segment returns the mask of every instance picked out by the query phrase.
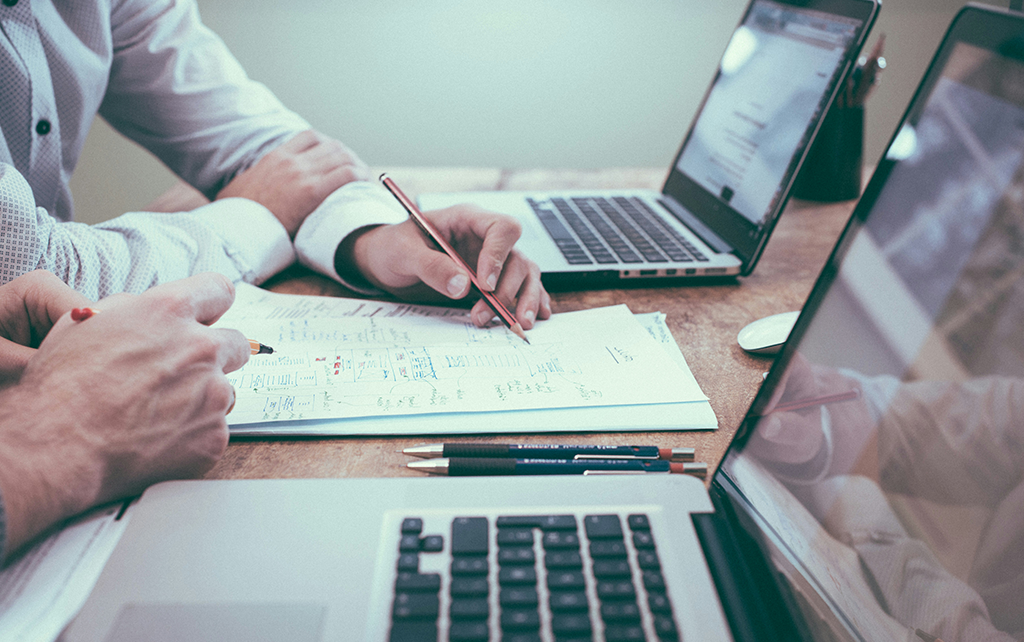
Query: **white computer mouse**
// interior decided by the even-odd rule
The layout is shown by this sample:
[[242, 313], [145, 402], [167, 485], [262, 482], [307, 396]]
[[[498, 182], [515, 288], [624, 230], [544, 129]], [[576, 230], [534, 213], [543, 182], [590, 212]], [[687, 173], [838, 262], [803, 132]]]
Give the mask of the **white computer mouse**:
[[741, 348], [746, 351], [757, 354], [776, 354], [785, 342], [800, 312], [795, 311], [772, 315], [752, 322], [746, 326], [738, 333], [737, 340]]

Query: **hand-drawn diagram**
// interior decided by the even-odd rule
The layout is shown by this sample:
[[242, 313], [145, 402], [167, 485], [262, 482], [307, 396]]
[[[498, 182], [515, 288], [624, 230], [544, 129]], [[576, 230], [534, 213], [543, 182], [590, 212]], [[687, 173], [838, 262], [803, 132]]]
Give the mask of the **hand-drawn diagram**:
[[228, 420], [233, 424], [325, 418], [336, 418], [677, 402], [704, 398], [700, 391], [624, 306], [557, 315], [531, 330], [529, 346], [502, 327], [475, 328], [465, 315], [389, 315], [387, 310], [374, 316], [294, 314], [275, 304], [271, 319], [243, 309], [219, 322], [276, 348], [275, 354], [254, 356], [245, 367], [227, 376], [237, 391], [237, 402]]

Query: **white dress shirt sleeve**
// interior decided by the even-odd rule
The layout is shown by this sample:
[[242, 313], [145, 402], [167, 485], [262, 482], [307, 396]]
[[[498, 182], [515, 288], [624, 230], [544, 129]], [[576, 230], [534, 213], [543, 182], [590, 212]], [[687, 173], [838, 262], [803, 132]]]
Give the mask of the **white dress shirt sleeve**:
[[267, 152], [311, 125], [284, 106], [265, 86], [250, 79], [220, 37], [202, 23], [194, 0], [123, 0], [112, 7], [111, 24], [113, 52], [109, 82], [99, 112], [117, 130], [155, 154], [165, 165], [211, 199], [235, 176], [248, 168]]
[[364, 181], [350, 182], [335, 191], [304, 221], [295, 238], [295, 251], [301, 263], [340, 282], [348, 288], [366, 294], [380, 293], [364, 282], [356, 283], [341, 277], [335, 266], [335, 256], [337, 249], [345, 237], [363, 227], [404, 222], [408, 216], [394, 197], [378, 184]]
[[95, 226], [71, 222], [59, 222], [35, 204], [31, 188], [22, 176], [10, 165], [0, 163], [0, 237], [5, 239], [4, 250], [0, 258], [0, 285], [34, 269], [47, 269], [89, 298], [98, 299], [117, 292], [139, 292], [160, 283], [207, 271], [219, 272], [232, 280], [258, 284], [293, 262], [295, 255], [286, 231], [269, 210], [254, 202], [244, 199], [226, 199], [214, 202], [190, 212], [170, 213], [129, 213]]

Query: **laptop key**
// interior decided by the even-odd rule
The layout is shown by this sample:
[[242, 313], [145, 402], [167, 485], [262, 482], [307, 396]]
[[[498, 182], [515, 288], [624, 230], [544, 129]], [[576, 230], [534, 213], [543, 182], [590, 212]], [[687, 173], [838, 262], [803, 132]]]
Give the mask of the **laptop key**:
[[667, 596], [663, 593], [648, 593], [648, 607], [653, 613], [664, 614], [670, 614], [672, 610], [671, 604]]
[[611, 602], [603, 603], [600, 608], [601, 617], [606, 622], [622, 623], [635, 622], [639, 622], [641, 618], [640, 608], [635, 601], [633, 602]]
[[601, 579], [624, 578], [630, 577], [633, 573], [627, 560], [607, 560], [595, 559], [593, 566], [593, 572], [594, 576]]
[[557, 636], [567, 635], [579, 635], [591, 632], [591, 622], [589, 618], [586, 614], [573, 614], [557, 613], [553, 615], [551, 623], [552, 632]]
[[627, 556], [627, 550], [625, 544], [622, 540], [609, 540], [603, 541], [599, 540], [597, 541], [592, 541], [590, 547], [590, 553], [592, 558], [612, 558], [625, 559]]
[[641, 641], [646, 639], [644, 631], [639, 625], [612, 625], [605, 628], [605, 640], [608, 642], [628, 642]]
[[536, 568], [529, 566], [512, 566], [514, 567], [501, 568], [498, 573], [498, 582], [500, 586], [511, 585], [536, 585], [537, 579]]
[[648, 592], [660, 593], [665, 592], [666, 588], [664, 578], [660, 571], [644, 571], [643, 576], [643, 582], [645, 587]]
[[650, 524], [647, 515], [641, 514], [633, 514], [628, 516], [627, 521], [630, 529], [634, 531], [650, 531]]
[[498, 559], [499, 565], [523, 565], [527, 564], [532, 565], [535, 563], [535, 554], [533, 548], [521, 547], [504, 547], [499, 549], [498, 554]]
[[389, 637], [390, 642], [433, 642], [437, 640], [437, 627], [436, 622], [429, 620], [405, 620], [393, 622]]
[[640, 568], [644, 570], [660, 570], [660, 562], [656, 553], [652, 551], [638, 551], [637, 556], [637, 562]]
[[597, 591], [598, 595], [601, 600], [615, 600], [626, 599], [635, 600], [636, 595], [634, 586], [630, 580], [605, 580], [597, 582]]
[[546, 531], [551, 530], [577, 530], [577, 524], [575, 516], [571, 515], [526, 515], [522, 516], [499, 516], [496, 521], [498, 529], [512, 527], [539, 528]]
[[660, 640], [678, 640], [678, 632], [671, 617], [663, 614], [658, 614], [654, 616], [654, 625], [655, 631]]
[[582, 591], [552, 591], [550, 594], [549, 604], [550, 608], [553, 612], [577, 612], [581, 611], [586, 612], [589, 607], [589, 603], [586, 593]]
[[486, 517], [459, 517], [452, 521], [451, 555], [485, 555], [488, 551], [488, 522]]
[[426, 574], [412, 573], [399, 573], [395, 585], [396, 592], [432, 592], [436, 593], [440, 590], [441, 578], [439, 574], [435, 573]]
[[437, 594], [423, 593], [407, 593], [401, 592], [396, 594], [393, 609], [393, 616], [395, 620], [404, 619], [421, 619], [432, 618], [436, 619], [439, 613], [439, 598]]
[[399, 572], [418, 572], [419, 568], [419, 555], [415, 553], [404, 553], [398, 556], [397, 568]]
[[418, 535], [412, 534], [408, 534], [401, 537], [399, 545], [399, 550], [403, 552], [416, 552], [420, 550], [420, 539]]
[[504, 609], [503, 607], [500, 618], [500, 624], [503, 631], [508, 630], [516, 631], [531, 630], [536, 631], [540, 625], [540, 617], [537, 609]]
[[420, 541], [421, 547], [421, 552], [434, 553], [443, 551], [444, 541], [443, 536], [437, 535], [423, 536]]
[[550, 531], [544, 533], [542, 539], [542, 543], [545, 549], [578, 549], [580, 544], [579, 537], [575, 532], [563, 531]]
[[655, 546], [652, 535], [648, 532], [644, 531], [633, 532], [633, 540], [634, 546], [638, 549], [653, 549]]
[[453, 557], [451, 567], [451, 573], [453, 576], [476, 575], [487, 575], [489, 568], [487, 557], [477, 556], [460, 556], [458, 557]]
[[450, 593], [453, 597], [458, 596], [486, 596], [489, 591], [489, 586], [486, 577], [453, 577], [450, 586]]
[[623, 533], [618, 515], [587, 515], [584, 520], [584, 524], [587, 537], [592, 540], [609, 538], [622, 539]]
[[466, 620], [452, 622], [449, 632], [449, 640], [456, 642], [485, 642], [489, 639], [490, 633], [489, 627], [486, 620]]
[[504, 607], [506, 606], [511, 607], [536, 606], [539, 602], [537, 589], [534, 587], [502, 587], [499, 593], [499, 603]]
[[453, 620], [461, 620], [470, 619], [472, 620], [485, 619], [489, 616], [489, 604], [487, 598], [458, 598], [452, 600], [450, 608], [450, 615]]
[[547, 577], [547, 585], [550, 590], [569, 589], [581, 589], [585, 587], [585, 579], [582, 572], [569, 570], [549, 570]]
[[413, 534], [417, 535], [421, 533], [423, 528], [423, 520], [420, 518], [406, 518], [402, 520], [401, 529], [401, 534]]
[[544, 562], [547, 569], [582, 569], [582, 558], [579, 552], [575, 551], [553, 551], [545, 554]]
[[503, 633], [502, 642], [541, 642], [541, 639], [538, 633], [528, 632], [509, 632], [507, 633]]
[[517, 545], [532, 546], [534, 539], [533, 529], [524, 528], [499, 528], [497, 535], [497, 542], [499, 546], [512, 545]]

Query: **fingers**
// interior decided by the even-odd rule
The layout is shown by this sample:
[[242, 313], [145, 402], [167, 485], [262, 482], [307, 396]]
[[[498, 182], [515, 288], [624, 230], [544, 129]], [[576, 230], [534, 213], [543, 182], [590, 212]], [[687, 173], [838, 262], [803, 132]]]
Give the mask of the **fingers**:
[[36, 353], [35, 349], [0, 338], [0, 388], [17, 382], [32, 356]]
[[464, 215], [473, 234], [482, 241], [476, 267], [478, 277], [483, 287], [491, 291], [495, 290], [509, 256], [522, 231], [520, 223], [511, 217], [487, 213], [477, 210], [468, 210]]
[[[494, 293], [502, 302], [510, 306], [514, 305], [514, 314], [525, 330], [531, 329], [538, 318], [548, 318], [550, 314], [550, 299], [541, 282], [539, 268], [517, 251], [512, 251], [500, 274], [500, 279]], [[483, 327], [493, 318], [493, 313], [487, 305], [479, 301], [471, 313], [474, 324]]]
[[221, 369], [224, 374], [237, 370], [247, 363], [251, 355], [250, 347], [247, 339], [237, 330], [221, 328], [213, 328], [212, 332], [219, 348], [219, 355], [218, 362], [223, 365]]
[[71, 309], [90, 305], [92, 301], [71, 289], [52, 273], [39, 270], [22, 275], [0, 288], [0, 336], [25, 346], [36, 346], [49, 332], [61, 317]]
[[183, 279], [159, 285], [140, 295], [141, 298], [164, 300], [171, 310], [178, 314], [192, 318], [204, 325], [212, 324], [229, 309], [234, 299], [234, 286], [225, 276], [215, 273], [203, 273]]
[[[468, 264], [477, 266], [477, 278], [482, 290], [491, 291], [513, 312], [524, 329], [532, 328], [536, 320], [551, 317], [551, 300], [541, 281], [539, 267], [513, 248], [521, 233], [521, 225], [511, 217], [485, 212], [469, 206], [457, 206], [425, 213], [440, 233], [449, 239], [454, 248]], [[410, 220], [400, 224], [378, 227], [361, 235], [352, 245], [352, 262], [373, 285], [397, 294], [409, 294], [420, 283], [449, 298], [459, 299], [470, 293], [470, 275], [455, 261], [436, 249]], [[474, 323], [482, 327], [489, 323], [495, 314], [483, 300], [473, 307], [471, 314]]]

